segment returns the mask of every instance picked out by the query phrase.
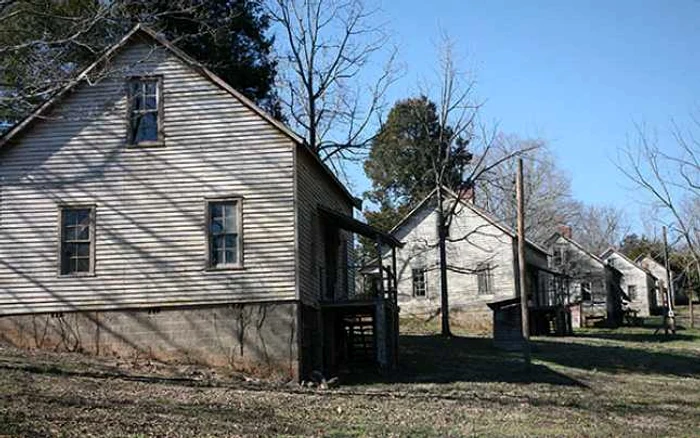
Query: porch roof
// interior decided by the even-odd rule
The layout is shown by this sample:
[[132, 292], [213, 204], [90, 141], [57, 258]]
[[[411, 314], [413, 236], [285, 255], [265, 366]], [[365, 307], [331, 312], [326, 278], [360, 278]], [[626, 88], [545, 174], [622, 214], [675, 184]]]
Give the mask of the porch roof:
[[377, 229], [350, 216], [334, 211], [322, 205], [318, 205], [317, 209], [321, 217], [329, 221], [333, 224], [338, 227], [366, 237], [374, 240], [378, 240], [382, 243], [394, 247], [402, 247], [404, 244], [393, 236]]

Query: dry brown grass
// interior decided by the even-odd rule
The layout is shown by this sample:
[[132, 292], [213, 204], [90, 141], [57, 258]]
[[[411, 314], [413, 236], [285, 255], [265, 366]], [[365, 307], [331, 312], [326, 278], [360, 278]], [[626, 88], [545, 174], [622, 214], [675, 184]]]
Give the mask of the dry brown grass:
[[0, 436], [464, 436], [700, 436], [700, 332], [683, 331], [674, 337], [653, 336], [653, 328], [641, 328], [613, 330], [591, 329], [569, 338], [541, 338], [534, 340], [534, 365], [526, 371], [517, 355], [494, 351], [488, 338], [463, 336], [445, 339], [435, 335], [404, 335], [401, 340], [401, 372], [386, 380], [370, 374], [346, 378], [340, 388], [324, 391], [280, 383], [244, 381], [240, 376], [215, 374], [206, 369], [169, 367], [157, 364], [126, 364], [72, 354], [27, 352], [9, 348], [0, 348]]

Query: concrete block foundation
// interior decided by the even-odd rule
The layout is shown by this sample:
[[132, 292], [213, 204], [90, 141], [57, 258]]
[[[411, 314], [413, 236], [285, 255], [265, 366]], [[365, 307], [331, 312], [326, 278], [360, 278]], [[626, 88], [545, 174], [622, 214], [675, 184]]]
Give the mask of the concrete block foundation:
[[151, 359], [172, 363], [193, 364], [227, 368], [260, 376], [298, 379], [299, 371], [297, 303], [234, 304], [218, 306], [109, 311], [73, 312], [8, 316], [0, 317], [0, 340], [20, 348], [45, 349], [138, 359]]

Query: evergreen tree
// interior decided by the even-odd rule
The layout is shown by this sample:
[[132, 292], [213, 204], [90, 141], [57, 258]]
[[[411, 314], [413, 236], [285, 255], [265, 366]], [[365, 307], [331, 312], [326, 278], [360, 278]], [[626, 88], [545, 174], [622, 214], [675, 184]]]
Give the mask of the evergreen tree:
[[220, 76], [232, 86], [276, 116], [280, 115], [279, 105], [274, 89], [276, 63], [271, 56], [273, 39], [267, 36], [269, 20], [263, 9], [261, 1], [253, 0], [115, 0], [111, 1], [89, 0], [40, 1], [18, 0], [0, 8], [0, 130], [24, 116], [35, 106], [52, 95], [92, 61], [106, 48], [113, 44], [138, 22], [146, 24]]
[[[424, 96], [398, 101], [390, 112], [386, 122], [380, 129], [373, 141], [369, 156], [364, 165], [364, 169], [372, 184], [372, 189], [366, 193], [366, 197], [380, 207], [377, 212], [364, 212], [369, 223], [383, 230], [390, 229], [409, 211], [438, 185], [438, 166], [445, 161], [438, 158], [445, 156], [449, 148], [464, 147], [444, 143], [441, 138], [451, 138], [450, 127], [441, 126], [437, 114], [436, 105]], [[463, 162], [452, 159], [450, 168], [444, 173], [441, 184], [456, 190], [461, 185]]]

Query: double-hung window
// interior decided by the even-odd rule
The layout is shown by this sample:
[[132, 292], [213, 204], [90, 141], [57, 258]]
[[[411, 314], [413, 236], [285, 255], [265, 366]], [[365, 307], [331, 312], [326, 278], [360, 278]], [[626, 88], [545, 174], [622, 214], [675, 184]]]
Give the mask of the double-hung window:
[[561, 245], [556, 245], [553, 250], [553, 267], [558, 268], [563, 266], [566, 262], [566, 248]]
[[480, 263], [477, 267], [477, 277], [478, 295], [484, 295], [493, 294], [492, 287], [492, 270], [490, 264], [486, 263]]
[[225, 199], [223, 200], [208, 201], [207, 206], [207, 211], [208, 259], [207, 263], [209, 268], [217, 268], [238, 267], [242, 267], [242, 248], [241, 235], [242, 231], [241, 222], [241, 199]]
[[142, 145], [157, 144], [163, 141], [162, 130], [163, 117], [162, 104], [162, 78], [158, 77], [146, 77], [144, 78], [133, 78], [129, 80], [128, 87], [128, 131], [127, 136], [129, 145]]
[[94, 272], [94, 232], [95, 212], [94, 207], [62, 207], [60, 213], [59, 270], [61, 275], [86, 275]]
[[413, 297], [426, 297], [426, 268], [412, 268], [412, 279]]
[[581, 298], [583, 302], [591, 302], [592, 298], [592, 294], [591, 290], [592, 290], [591, 282], [587, 282], [585, 281], [580, 283], [581, 294]]

